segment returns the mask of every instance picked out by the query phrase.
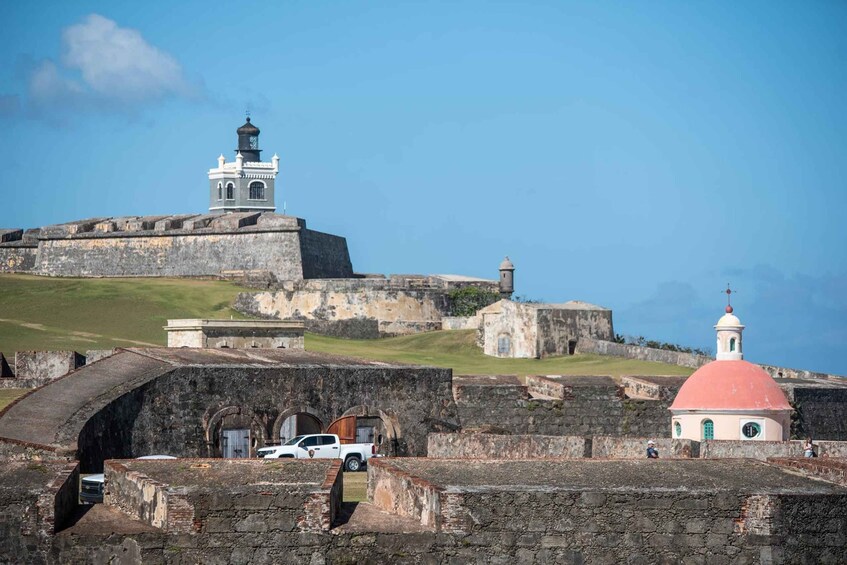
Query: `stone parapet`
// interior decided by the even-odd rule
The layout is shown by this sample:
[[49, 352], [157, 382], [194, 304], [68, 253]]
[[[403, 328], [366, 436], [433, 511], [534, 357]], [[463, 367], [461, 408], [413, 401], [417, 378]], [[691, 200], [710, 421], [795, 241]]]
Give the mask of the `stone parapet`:
[[[805, 440], [780, 441], [711, 440], [701, 441], [700, 456], [704, 458], [748, 458], [762, 460], [766, 460], [773, 457], [782, 458], [803, 457]], [[847, 457], [847, 441], [821, 441], [815, 440], [816, 449], [819, 456], [840, 458]]]
[[342, 500], [341, 462], [334, 460], [311, 460], [182, 459], [178, 460], [111, 460], [105, 462], [105, 491], [104, 504], [117, 508], [132, 518], [169, 533], [226, 535], [231, 534], [249, 535], [254, 534], [269, 535], [296, 532], [327, 532], [335, 520]]
[[465, 458], [474, 459], [478, 458], [499, 459], [534, 459], [581, 458], [589, 456], [587, 449], [590, 445], [590, 439], [578, 436], [509, 435], [477, 433], [431, 433], [428, 437], [427, 458]]
[[12, 242], [21, 240], [23, 236], [23, 229], [0, 229], [0, 243]]
[[695, 354], [644, 347], [628, 344], [622, 344], [603, 340], [580, 337], [577, 342], [575, 351], [579, 354], [591, 354], [606, 355], [625, 358], [666, 363], [685, 367], [698, 368], [714, 360], [714, 358]]
[[63, 376], [85, 365], [86, 360], [84, 356], [74, 351], [17, 351], [15, 355], [15, 365], [14, 374], [20, 388], [31, 388], [42, 385], [52, 380]]

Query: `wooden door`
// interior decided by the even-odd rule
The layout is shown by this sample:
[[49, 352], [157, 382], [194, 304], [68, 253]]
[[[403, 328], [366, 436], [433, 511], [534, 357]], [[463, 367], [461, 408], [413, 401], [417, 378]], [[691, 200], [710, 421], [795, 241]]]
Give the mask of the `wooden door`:
[[250, 455], [249, 449], [250, 441], [250, 434], [249, 430], [243, 429], [237, 430], [223, 430], [221, 440], [222, 456], [225, 458], [248, 458]]
[[349, 416], [344, 416], [333, 421], [326, 429], [326, 433], [339, 435], [340, 444], [350, 444], [355, 443], [356, 437], [356, 415], [351, 415]]

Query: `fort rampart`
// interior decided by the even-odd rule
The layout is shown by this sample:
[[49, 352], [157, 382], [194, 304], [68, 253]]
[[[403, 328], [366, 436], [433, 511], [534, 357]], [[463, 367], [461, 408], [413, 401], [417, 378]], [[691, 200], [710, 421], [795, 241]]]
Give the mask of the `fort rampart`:
[[219, 276], [224, 272], [267, 273], [273, 278], [283, 280], [316, 277], [352, 277], [353, 273], [345, 238], [309, 230], [302, 219], [269, 213], [238, 213], [223, 215], [214, 215], [99, 218], [46, 227], [24, 233], [19, 230], [7, 236], [8, 241], [0, 243], [0, 272], [19, 272], [51, 276], [100, 277], [182, 277]]
[[449, 292], [463, 286], [475, 286], [492, 291], [497, 291], [497, 282], [463, 277], [437, 276], [392, 275], [388, 277], [371, 276], [355, 279], [321, 279], [278, 282], [274, 290], [254, 293], [240, 293], [234, 307], [245, 314], [266, 318], [302, 320], [309, 331], [352, 338], [374, 338], [383, 336], [402, 335], [442, 329], [442, 319], [449, 311]]

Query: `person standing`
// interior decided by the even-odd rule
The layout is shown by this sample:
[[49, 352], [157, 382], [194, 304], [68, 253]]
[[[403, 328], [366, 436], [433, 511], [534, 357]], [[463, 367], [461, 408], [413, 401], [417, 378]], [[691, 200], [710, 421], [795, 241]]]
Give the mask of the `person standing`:
[[655, 447], [655, 443], [653, 440], [649, 440], [647, 446], [647, 458], [659, 458], [659, 454], [657, 449]]
[[815, 447], [813, 443], [812, 438], [808, 437], [804, 446], [804, 457], [808, 458], [812, 458], [817, 456], [815, 451]]

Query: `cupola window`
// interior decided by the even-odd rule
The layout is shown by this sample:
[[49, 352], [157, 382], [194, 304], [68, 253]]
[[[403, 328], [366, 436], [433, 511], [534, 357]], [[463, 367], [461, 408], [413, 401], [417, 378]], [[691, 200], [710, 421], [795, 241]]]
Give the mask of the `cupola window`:
[[734, 338], [731, 338], [729, 344], [729, 348], [730, 352], [734, 352], [736, 349], [736, 338], [732, 337]]
[[249, 186], [249, 200], [265, 200], [265, 185], [261, 182], [255, 181], [257, 182], [251, 182]]

